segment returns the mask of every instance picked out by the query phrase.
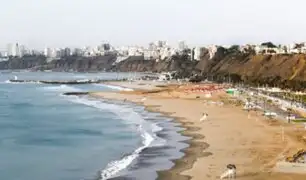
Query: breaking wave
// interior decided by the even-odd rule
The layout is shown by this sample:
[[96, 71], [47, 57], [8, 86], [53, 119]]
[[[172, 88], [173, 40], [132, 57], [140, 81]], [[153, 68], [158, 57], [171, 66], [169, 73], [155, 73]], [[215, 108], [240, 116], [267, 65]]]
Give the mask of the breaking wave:
[[152, 146], [159, 146], [163, 144], [153, 144], [154, 141], [165, 141], [157, 137], [156, 133], [162, 130], [158, 125], [145, 120], [141, 115], [133, 110], [133, 108], [127, 107], [120, 105], [107, 103], [102, 101], [92, 100], [88, 99], [84, 97], [68, 97], [70, 101], [77, 103], [82, 104], [100, 109], [107, 110], [112, 112], [120, 117], [125, 123], [135, 125], [138, 127], [137, 130], [140, 134], [142, 139], [142, 145], [130, 154], [125, 156], [119, 160], [116, 160], [109, 163], [107, 165], [104, 169], [100, 171], [100, 180], [105, 180], [111, 178], [115, 176], [120, 172], [128, 167], [139, 155], [145, 148]]

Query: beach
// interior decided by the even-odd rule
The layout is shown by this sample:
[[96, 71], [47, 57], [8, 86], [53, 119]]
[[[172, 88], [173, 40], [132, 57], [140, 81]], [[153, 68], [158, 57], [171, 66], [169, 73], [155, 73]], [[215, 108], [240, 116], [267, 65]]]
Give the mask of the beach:
[[[147, 82], [143, 83], [116, 82], [114, 85], [135, 89], [147, 89], [143, 90], [112, 92], [98, 92], [90, 93], [91, 97], [115, 100], [128, 101], [144, 105], [147, 110], [162, 113], [168, 116], [174, 117], [186, 129], [181, 133], [192, 138], [189, 142], [189, 147], [184, 150], [185, 155], [180, 159], [174, 161], [175, 165], [169, 170], [158, 172], [159, 176], [158, 179], [173, 179], [178, 180], [191, 179], [195, 180], [210, 179], [219, 179], [219, 177], [226, 169], [226, 165], [231, 163], [237, 165], [237, 178], [243, 180], [264, 179], [273, 180], [292, 179], [297, 180], [306, 178], [305, 174], [296, 174], [280, 173], [275, 170], [275, 166], [278, 161], [284, 160], [286, 156], [291, 156], [297, 151], [305, 146], [298, 138], [303, 134], [302, 127], [298, 125], [289, 125], [277, 120], [268, 120], [259, 113], [253, 112], [250, 113], [243, 111], [241, 107], [226, 103], [220, 101], [230, 97], [222, 91], [213, 92], [212, 97], [207, 98], [200, 93], [187, 93], [177, 89], [191, 85], [170, 85], [165, 91], [160, 84], [154, 91], [153, 85]], [[201, 122], [199, 120], [204, 112], [209, 114], [207, 121]]]

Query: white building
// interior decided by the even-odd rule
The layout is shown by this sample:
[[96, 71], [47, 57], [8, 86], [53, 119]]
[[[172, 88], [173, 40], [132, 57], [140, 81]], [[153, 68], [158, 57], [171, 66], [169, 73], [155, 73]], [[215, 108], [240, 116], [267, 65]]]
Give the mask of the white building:
[[135, 47], [129, 47], [128, 50], [128, 56], [139, 56], [144, 55], [144, 49], [139, 47], [133, 46]]
[[17, 44], [8, 44], [7, 47], [8, 56], [17, 56], [16, 45]]
[[211, 60], [215, 55], [215, 54], [217, 51], [217, 46], [213, 45], [212, 45], [208, 47], [208, 50], [210, 58]]
[[159, 52], [158, 51], [150, 50], [144, 50], [143, 55], [144, 53], [144, 59], [147, 60], [152, 60], [160, 58], [159, 57]]
[[179, 41], [178, 46], [178, 48], [181, 52], [182, 51], [188, 48], [185, 41]]
[[199, 61], [201, 60], [201, 57], [203, 52], [203, 48], [199, 47], [195, 47], [194, 50], [194, 60]]
[[44, 56], [48, 57], [48, 58], [52, 57], [52, 49], [50, 48], [45, 48], [44, 51]]
[[27, 52], [26, 53], [26, 49], [24, 45], [20, 45], [17, 43], [15, 44], [8, 44], [7, 47], [7, 55], [10, 56], [15, 56], [20, 57], [24, 56]]
[[167, 43], [168, 42], [159, 40], [155, 42], [155, 44], [157, 47], [158, 48], [162, 48], [167, 46]]

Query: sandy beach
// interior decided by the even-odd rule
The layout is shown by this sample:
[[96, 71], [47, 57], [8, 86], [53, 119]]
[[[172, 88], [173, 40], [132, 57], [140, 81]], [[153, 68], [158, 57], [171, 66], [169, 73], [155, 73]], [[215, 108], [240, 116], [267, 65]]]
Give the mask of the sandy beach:
[[[186, 93], [179, 89], [187, 86], [170, 85], [165, 91], [160, 84], [158, 89], [150, 91], [146, 90], [140, 90], [129, 92], [122, 92], [118, 93], [110, 92], [99, 92], [91, 93], [90, 96], [108, 99], [124, 100], [142, 104], [149, 110], [163, 113], [174, 118], [182, 124], [186, 129], [182, 134], [193, 138], [189, 141], [190, 147], [184, 150], [185, 156], [175, 161], [175, 166], [169, 170], [160, 172], [158, 179], [171, 180], [169, 179], [182, 180], [186, 179], [199, 180], [219, 179], [219, 177], [226, 169], [226, 165], [232, 163], [237, 166], [237, 179], [246, 180], [261, 180], [265, 179], [270, 180], [306, 180], [306, 174], [292, 174], [276, 172], [275, 165], [278, 161], [284, 160], [286, 156], [291, 156], [300, 149], [305, 147], [304, 143], [299, 138], [304, 135], [303, 127], [296, 125], [289, 125], [276, 120], [268, 120], [259, 113], [253, 112], [250, 113], [243, 111], [241, 107], [227, 103], [230, 98], [224, 91], [219, 91], [215, 92], [208, 98], [203, 96], [203, 93]], [[123, 87], [141, 89], [153, 89], [155, 85], [142, 84], [142, 85], [124, 82], [117, 82], [112, 85], [119, 85]], [[199, 122], [203, 112], [209, 114], [207, 121]], [[218, 104], [222, 101], [224, 104]]]

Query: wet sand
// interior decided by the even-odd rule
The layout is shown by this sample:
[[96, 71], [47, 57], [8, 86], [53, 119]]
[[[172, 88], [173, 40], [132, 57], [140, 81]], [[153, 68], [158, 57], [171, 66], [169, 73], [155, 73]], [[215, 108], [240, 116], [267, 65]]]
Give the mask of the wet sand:
[[[226, 165], [230, 163], [236, 164], [238, 179], [247, 180], [286, 180], [290, 179], [299, 180], [306, 179], [306, 174], [292, 174], [278, 173], [273, 171], [276, 162], [284, 159], [288, 155], [292, 155], [301, 148], [305, 148], [305, 144], [300, 141], [299, 137], [305, 134], [298, 125], [287, 125], [275, 120], [268, 120], [260, 115], [253, 112], [249, 114], [243, 111], [241, 107], [237, 107], [231, 104], [226, 103], [222, 106], [215, 104], [205, 103], [205, 99], [202, 94], [190, 94], [178, 91], [178, 87], [173, 86], [172, 89], [163, 91], [158, 90], [149, 92], [143, 91], [113, 93], [101, 92], [91, 93], [92, 97], [121, 100], [125, 100], [145, 105], [148, 110], [160, 112], [175, 118], [187, 129], [182, 134], [193, 138], [189, 141], [190, 147], [184, 150], [185, 156], [178, 160], [174, 160], [175, 166], [169, 170], [165, 171], [159, 172], [159, 179], [172, 179], [179, 180], [192, 179], [196, 180], [211, 179], [219, 179], [219, 175], [224, 172]], [[217, 92], [208, 100], [219, 101], [228, 97], [222, 92]], [[203, 112], [209, 114], [207, 121], [199, 122]], [[282, 135], [282, 125], [285, 131], [285, 136]], [[127, 88], [132, 88], [131, 85]]]

